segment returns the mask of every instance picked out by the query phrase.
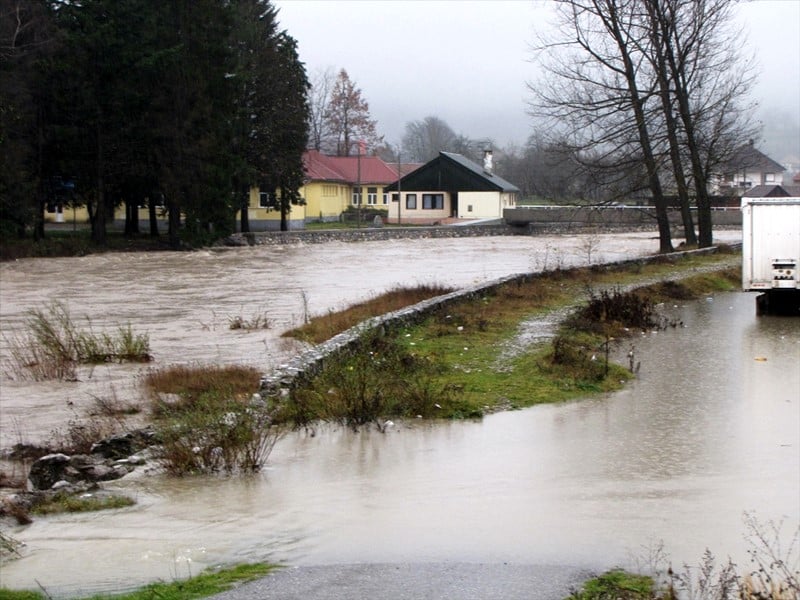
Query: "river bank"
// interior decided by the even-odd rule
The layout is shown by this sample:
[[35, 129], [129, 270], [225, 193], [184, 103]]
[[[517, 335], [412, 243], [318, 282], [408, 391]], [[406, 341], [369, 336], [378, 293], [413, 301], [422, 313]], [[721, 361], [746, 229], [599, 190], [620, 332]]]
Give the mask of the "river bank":
[[[644, 399], [623, 408], [614, 397], [492, 415], [477, 423], [444, 423], [429, 426], [413, 422], [397, 427], [388, 435], [366, 430], [355, 435], [345, 429], [319, 430], [314, 438], [299, 434], [278, 444], [268, 469], [258, 477], [217, 481], [192, 479], [172, 482], [156, 476], [113, 484], [119, 491], [136, 490], [138, 506], [108, 515], [52, 517], [21, 532], [30, 553], [11, 574], [43, 575], [67, 593], [102, 589], [80, 577], [88, 560], [100, 577], [118, 576], [120, 560], [126, 564], [125, 580], [115, 580], [116, 590], [136, 584], [137, 577], [172, 577], [171, 573], [195, 572], [205, 564], [258, 560], [305, 565], [351, 562], [460, 562], [532, 564], [577, 564], [602, 568], [595, 556], [620, 556], [619, 545], [635, 547], [644, 532], [639, 518], [657, 504], [665, 513], [693, 497], [694, 482], [663, 483], [673, 492], [654, 505], [645, 500], [653, 497], [651, 469], [658, 469], [658, 452], [628, 471], [626, 461], [652, 455], [631, 450], [655, 434], [650, 426], [638, 433], [648, 421]], [[685, 426], [683, 419], [674, 424], [663, 413], [651, 418], [663, 455], [673, 456], [678, 438], [690, 444], [686, 455], [704, 457], [710, 448], [696, 443], [701, 439], [673, 429]], [[743, 490], [725, 487], [726, 501], [714, 498], [722, 524], [731, 529], [730, 510]], [[698, 534], [686, 536], [687, 541], [720, 539], [718, 533], [703, 530], [704, 511], [696, 512]], [[617, 497], [614, 473], [626, 488], [623, 516], [610, 500]], [[748, 473], [730, 476], [746, 489], [763, 488], [763, 483], [749, 483]], [[642, 349], [642, 379], [650, 378], [648, 354]], [[664, 530], [659, 519], [646, 519], [654, 535]], [[624, 539], [614, 541], [621, 532], [611, 525], [624, 518]], [[671, 459], [660, 468], [667, 478], [676, 465]], [[585, 491], [599, 489], [592, 509]], [[723, 411], [720, 418], [729, 424], [740, 422]], [[699, 553], [681, 550], [678, 554], [694, 560]], [[772, 359], [760, 366], [780, 368], [781, 362]], [[756, 431], [768, 435], [773, 427], [761, 424]], [[709, 464], [707, 459], [691, 462], [698, 467]], [[618, 447], [621, 440], [630, 440], [633, 446]], [[615, 449], [622, 451], [616, 458], [605, 454]], [[110, 540], [107, 532], [113, 521], [114, 536]], [[671, 400], [672, 411], [684, 410]], [[535, 541], [548, 539], [546, 548]]]

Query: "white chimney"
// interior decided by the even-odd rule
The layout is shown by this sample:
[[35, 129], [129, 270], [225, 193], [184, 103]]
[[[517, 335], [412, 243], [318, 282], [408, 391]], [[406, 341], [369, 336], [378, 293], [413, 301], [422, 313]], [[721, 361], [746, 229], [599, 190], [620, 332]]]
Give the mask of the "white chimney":
[[492, 174], [493, 169], [492, 160], [492, 150], [488, 149], [484, 151], [484, 161], [483, 168], [487, 173]]

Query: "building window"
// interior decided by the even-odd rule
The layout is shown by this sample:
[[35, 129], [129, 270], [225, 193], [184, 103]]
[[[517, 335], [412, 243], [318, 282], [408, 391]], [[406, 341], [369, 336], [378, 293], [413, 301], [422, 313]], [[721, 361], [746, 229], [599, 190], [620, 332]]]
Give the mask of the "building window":
[[773, 173], [766, 173], [765, 176], [765, 181], [768, 182], [774, 182], [775, 180], [775, 174]]
[[377, 187], [367, 187], [367, 205], [377, 205]]
[[267, 192], [259, 192], [259, 207], [271, 209], [272, 208], [277, 208], [277, 204], [275, 196]]
[[406, 209], [413, 210], [417, 209], [417, 198], [416, 194], [406, 194]]
[[382, 201], [383, 205], [388, 205], [389, 201], [389, 194], [384, 191], [382, 187]]
[[422, 199], [422, 208], [425, 210], [440, 210], [444, 208], [443, 194], [423, 194]]
[[399, 202], [399, 194], [397, 193], [393, 193], [392, 196], [392, 202]]
[[354, 187], [352, 195], [352, 205], [360, 205], [362, 201], [362, 187]]
[[467, 211], [470, 212], [474, 211], [473, 210], [473, 205], [468, 205]]

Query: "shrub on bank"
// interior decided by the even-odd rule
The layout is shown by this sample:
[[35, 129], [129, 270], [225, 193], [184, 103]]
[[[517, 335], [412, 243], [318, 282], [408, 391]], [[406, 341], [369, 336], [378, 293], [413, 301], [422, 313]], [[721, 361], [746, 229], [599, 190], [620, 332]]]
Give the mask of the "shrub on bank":
[[256, 369], [239, 366], [175, 366], [153, 371], [146, 375], [144, 384], [151, 397], [151, 410], [157, 429], [157, 436], [161, 443], [159, 456], [168, 472], [178, 475], [217, 472], [256, 471], [262, 467], [284, 430], [275, 418], [275, 408], [268, 405], [254, 390], [258, 389], [260, 374]]
[[108, 362], [147, 362], [151, 360], [148, 334], [135, 334], [130, 325], [119, 327], [115, 333], [94, 333], [89, 322], [88, 329], [81, 329], [74, 322], [65, 304], [59, 301], [54, 301], [42, 309], [30, 309], [26, 321], [26, 332], [10, 340], [12, 372], [21, 377], [30, 377], [35, 380], [58, 379], [75, 379], [78, 364], [98, 364]]

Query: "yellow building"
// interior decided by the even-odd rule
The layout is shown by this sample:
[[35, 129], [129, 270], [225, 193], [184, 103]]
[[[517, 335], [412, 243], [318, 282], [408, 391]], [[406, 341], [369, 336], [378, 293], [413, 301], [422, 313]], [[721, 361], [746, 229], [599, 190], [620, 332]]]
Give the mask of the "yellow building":
[[[396, 209], [397, 203], [392, 204], [386, 188], [398, 180], [396, 167], [385, 162], [377, 156], [359, 156], [340, 157], [324, 155], [314, 149], [303, 154], [305, 181], [299, 192], [303, 203], [292, 206], [287, 219], [288, 229], [303, 229], [306, 223], [315, 221], [328, 222], [339, 221], [346, 210], [350, 207], [385, 210], [389, 213]], [[248, 220], [252, 232], [279, 230], [281, 219], [278, 200], [273, 194], [255, 187], [250, 190], [248, 205]], [[52, 205], [45, 214], [45, 221], [55, 223], [74, 223], [78, 225], [88, 224], [89, 219], [86, 207], [69, 208]], [[125, 207], [123, 203], [114, 210], [114, 226], [125, 226]], [[146, 204], [139, 208], [138, 215], [140, 227], [149, 222], [149, 212]], [[159, 226], [166, 226], [166, 217], [158, 211]], [[405, 173], [418, 165], [406, 165]]]

